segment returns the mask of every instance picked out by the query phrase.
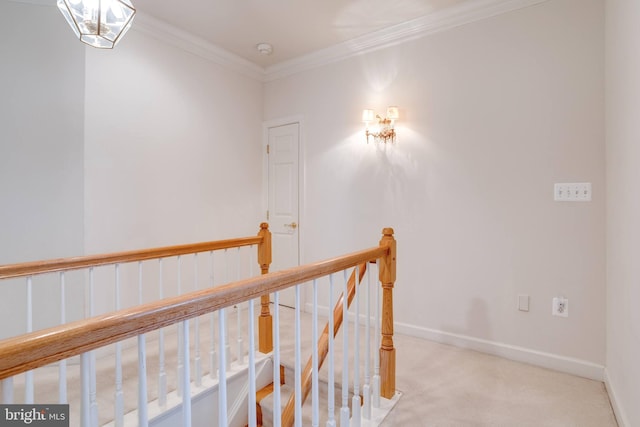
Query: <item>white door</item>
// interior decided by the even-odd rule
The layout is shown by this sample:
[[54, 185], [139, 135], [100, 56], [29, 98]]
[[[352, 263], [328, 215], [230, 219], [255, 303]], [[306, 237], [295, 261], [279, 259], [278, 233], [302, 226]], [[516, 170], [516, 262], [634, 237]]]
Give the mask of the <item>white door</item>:
[[[299, 265], [299, 208], [298, 203], [299, 195], [298, 191], [299, 165], [298, 157], [299, 145], [299, 123], [292, 123], [268, 128], [268, 220], [272, 234], [272, 263], [270, 271], [276, 271]], [[291, 307], [295, 307], [295, 292], [293, 287], [279, 293], [279, 304]]]

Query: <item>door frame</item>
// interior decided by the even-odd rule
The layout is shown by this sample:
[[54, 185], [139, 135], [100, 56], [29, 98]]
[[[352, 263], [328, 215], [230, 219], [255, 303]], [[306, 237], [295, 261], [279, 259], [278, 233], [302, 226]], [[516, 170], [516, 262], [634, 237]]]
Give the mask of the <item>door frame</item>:
[[[266, 152], [269, 139], [269, 128], [298, 123], [298, 141], [298, 224], [298, 261], [299, 265], [303, 264], [305, 259], [304, 255], [303, 246], [305, 223], [305, 194], [306, 184], [304, 180], [306, 166], [305, 161], [304, 117], [301, 115], [295, 115], [286, 117], [273, 119], [263, 122], [262, 151], [262, 212], [261, 216], [264, 222], [268, 222], [266, 215], [268, 208], [269, 186], [268, 188], [269, 176], [268, 168], [269, 162], [267, 151]], [[301, 304], [304, 308], [306, 298], [303, 291], [301, 294]]]

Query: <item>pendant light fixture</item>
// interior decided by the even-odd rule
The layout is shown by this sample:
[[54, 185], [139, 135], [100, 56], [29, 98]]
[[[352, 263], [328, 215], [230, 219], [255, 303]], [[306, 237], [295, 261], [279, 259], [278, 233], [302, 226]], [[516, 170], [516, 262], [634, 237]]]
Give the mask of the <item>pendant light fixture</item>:
[[110, 49], [116, 45], [131, 26], [136, 11], [129, 0], [57, 0], [57, 5], [74, 32], [81, 41], [93, 47]]

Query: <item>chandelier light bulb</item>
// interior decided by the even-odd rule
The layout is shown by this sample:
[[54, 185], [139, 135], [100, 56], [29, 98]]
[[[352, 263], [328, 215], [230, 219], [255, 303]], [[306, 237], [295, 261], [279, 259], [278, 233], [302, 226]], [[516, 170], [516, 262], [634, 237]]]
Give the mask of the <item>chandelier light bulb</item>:
[[57, 0], [57, 6], [76, 35], [82, 42], [97, 48], [113, 48], [130, 28], [136, 12], [130, 0]]

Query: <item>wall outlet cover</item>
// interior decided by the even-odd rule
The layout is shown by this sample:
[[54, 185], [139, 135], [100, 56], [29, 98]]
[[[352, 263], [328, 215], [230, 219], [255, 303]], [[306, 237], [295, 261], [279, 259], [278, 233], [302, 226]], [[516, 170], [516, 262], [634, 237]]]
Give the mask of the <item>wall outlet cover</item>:
[[552, 301], [552, 315], [562, 317], [568, 317], [569, 314], [568, 299], [563, 297], [555, 297]]

